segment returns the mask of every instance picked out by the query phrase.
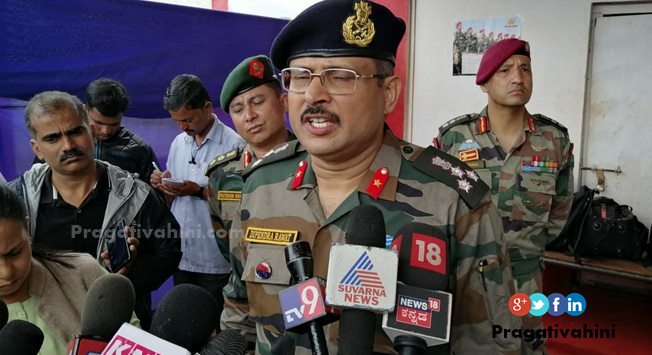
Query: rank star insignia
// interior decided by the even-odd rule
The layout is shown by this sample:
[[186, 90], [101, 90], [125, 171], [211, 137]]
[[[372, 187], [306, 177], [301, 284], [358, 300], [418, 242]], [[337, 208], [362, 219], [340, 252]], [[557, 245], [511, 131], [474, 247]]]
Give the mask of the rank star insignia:
[[438, 166], [445, 170], [450, 170], [452, 166], [450, 162], [447, 161], [440, 158], [440, 157], [436, 157], [432, 159], [432, 164], [436, 166]]
[[468, 181], [464, 179], [460, 179], [459, 181], [458, 179], [458, 187], [459, 189], [464, 191], [467, 193], [471, 190], [472, 186]]
[[459, 167], [451, 167], [451, 174], [456, 177], [461, 178], [463, 178], [465, 174], [464, 170], [463, 170]]
[[362, 1], [360, 1], [354, 4], [355, 15], [349, 16], [342, 26], [342, 34], [346, 43], [356, 45], [360, 47], [365, 47], [371, 43], [375, 35], [375, 27], [373, 22], [369, 18], [372, 12], [370, 4]]
[[376, 187], [380, 187], [382, 184], [380, 180], [378, 179], [374, 179], [373, 181], [373, 185]]
[[466, 170], [466, 172], [467, 176], [473, 180], [473, 181], [477, 182], [479, 178], [479, 177], [475, 171], [471, 170]]

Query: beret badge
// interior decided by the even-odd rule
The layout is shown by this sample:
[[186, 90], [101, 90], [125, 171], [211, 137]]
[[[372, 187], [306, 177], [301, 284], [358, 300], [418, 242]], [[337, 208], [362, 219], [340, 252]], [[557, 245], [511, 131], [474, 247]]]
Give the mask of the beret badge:
[[349, 16], [342, 26], [342, 34], [346, 43], [356, 45], [360, 47], [365, 47], [371, 43], [375, 34], [375, 30], [374, 23], [368, 18], [371, 14], [371, 6], [366, 2], [361, 1], [354, 4], [355, 15]]
[[249, 75], [259, 79], [262, 79], [265, 74], [265, 66], [259, 60], [253, 59], [249, 62]]
[[263, 79], [264, 75], [264, 64], [259, 61], [255, 59], [254, 59], [250, 61], [249, 66], [249, 75], [255, 77], [259, 79]]

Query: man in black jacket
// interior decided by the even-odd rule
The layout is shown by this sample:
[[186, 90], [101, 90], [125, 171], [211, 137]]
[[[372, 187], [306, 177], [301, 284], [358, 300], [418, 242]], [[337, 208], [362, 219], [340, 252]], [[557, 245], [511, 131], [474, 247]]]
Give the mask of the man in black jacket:
[[149, 184], [150, 175], [154, 170], [153, 161], [158, 166], [158, 159], [150, 146], [138, 135], [121, 126], [121, 122], [129, 102], [128, 94], [124, 86], [116, 80], [101, 78], [90, 83], [85, 91], [85, 102], [93, 135], [96, 141], [95, 148], [95, 158], [106, 161], [132, 173], [137, 173], [139, 178]]
[[[100, 78], [90, 83], [85, 90], [85, 104], [90, 124], [95, 141], [94, 157], [117, 166], [133, 174], [138, 174], [138, 178], [149, 184], [150, 177], [155, 168], [153, 162], [159, 167], [159, 162], [151, 147], [140, 136], [120, 125], [129, 103], [129, 98], [125, 87], [118, 81], [106, 78]], [[41, 159], [35, 158], [34, 163], [45, 163]]]

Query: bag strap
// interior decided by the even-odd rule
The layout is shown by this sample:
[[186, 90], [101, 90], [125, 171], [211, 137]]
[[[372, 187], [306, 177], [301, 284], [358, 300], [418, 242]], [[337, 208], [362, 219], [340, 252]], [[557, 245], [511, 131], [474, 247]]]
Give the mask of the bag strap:
[[596, 191], [593, 189], [591, 189], [586, 199], [588, 207], [580, 223], [580, 227], [579, 229], [577, 238], [575, 242], [570, 251], [572, 252], [574, 256], [575, 262], [581, 265], [581, 260], [577, 249], [582, 239], [585, 222], [590, 214], [592, 214], [592, 203]]

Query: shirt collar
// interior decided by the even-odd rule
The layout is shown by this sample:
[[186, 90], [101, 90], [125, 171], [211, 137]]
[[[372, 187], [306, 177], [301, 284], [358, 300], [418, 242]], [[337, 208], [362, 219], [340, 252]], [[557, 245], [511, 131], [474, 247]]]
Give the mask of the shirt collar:
[[[55, 187], [52, 184], [52, 171], [49, 167], [47, 172], [46, 172], [42, 188], [42, 192], [40, 202], [40, 204], [49, 204], [56, 203], [59, 199], [59, 194]], [[92, 198], [97, 194], [106, 191], [110, 191], [111, 187], [105, 165], [96, 160], [95, 162], [99, 178], [92, 190], [88, 198]]]
[[[224, 125], [214, 113], [210, 113], [214, 119], [213, 125], [207, 134], [205, 139], [202, 143], [202, 145], [206, 143], [209, 139], [221, 145], [224, 128]], [[185, 143], [195, 143], [194, 137], [186, 134], [184, 138]]]

